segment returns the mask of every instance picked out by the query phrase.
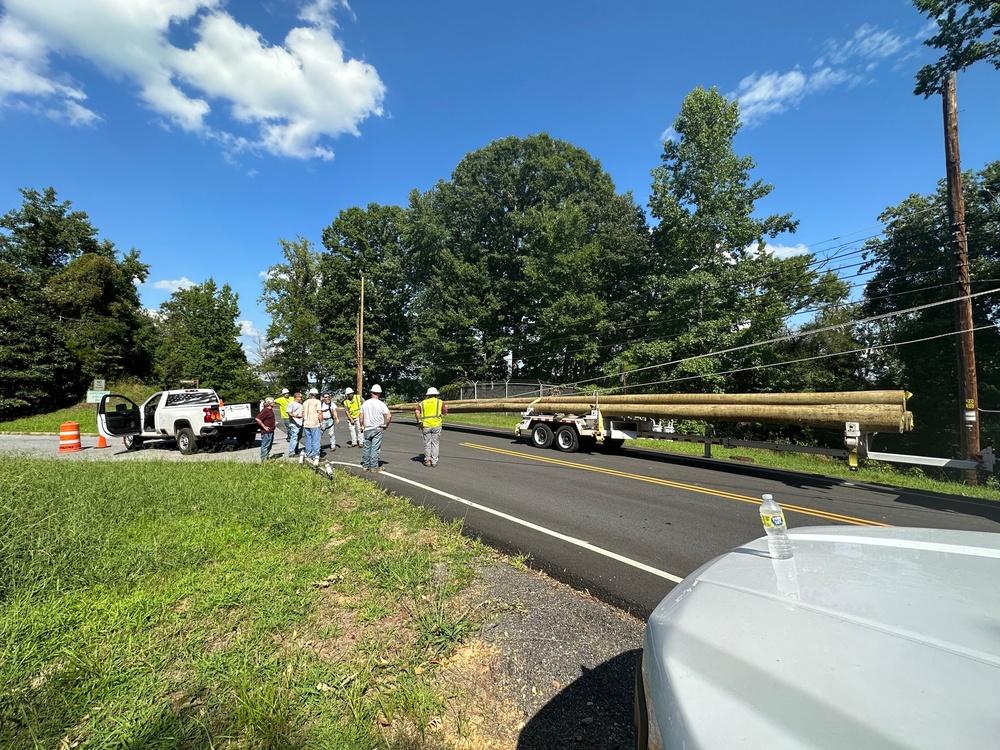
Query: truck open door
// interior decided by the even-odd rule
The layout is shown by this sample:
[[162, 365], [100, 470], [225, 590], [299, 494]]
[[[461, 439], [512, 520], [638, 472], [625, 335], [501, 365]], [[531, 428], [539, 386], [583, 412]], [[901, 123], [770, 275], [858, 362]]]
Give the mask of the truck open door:
[[109, 394], [102, 397], [98, 407], [97, 418], [99, 433], [107, 437], [133, 438], [141, 434], [140, 407], [126, 397], [116, 394]]

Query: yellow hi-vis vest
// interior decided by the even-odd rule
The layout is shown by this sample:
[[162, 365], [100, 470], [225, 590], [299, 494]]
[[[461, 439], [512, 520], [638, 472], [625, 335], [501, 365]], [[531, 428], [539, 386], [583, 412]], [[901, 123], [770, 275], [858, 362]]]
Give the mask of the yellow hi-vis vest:
[[443, 421], [442, 414], [442, 409], [443, 403], [441, 399], [432, 397], [426, 399], [420, 403], [421, 419], [422, 426], [426, 428], [440, 427]]
[[348, 414], [351, 419], [357, 419], [360, 413], [362, 402], [360, 395], [356, 394], [350, 398], [343, 401], [343, 405]]

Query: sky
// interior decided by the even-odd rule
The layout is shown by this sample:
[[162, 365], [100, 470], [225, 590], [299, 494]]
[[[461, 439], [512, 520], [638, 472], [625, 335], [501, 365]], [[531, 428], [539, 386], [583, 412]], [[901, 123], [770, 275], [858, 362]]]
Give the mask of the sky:
[[[52, 187], [122, 252], [137, 248], [151, 275], [139, 288], [144, 306], [155, 310], [178, 288], [212, 279], [238, 292], [246, 349], [271, 321], [258, 301], [266, 269], [282, 261], [280, 240], [304, 237], [322, 251], [321, 233], [343, 209], [375, 203], [407, 205], [409, 193], [448, 179], [463, 156], [501, 138], [545, 133], [586, 150], [641, 207], [649, 200], [651, 177], [685, 96], [696, 87], [712, 88], [740, 103], [743, 123], [734, 150], [756, 160], [753, 176], [775, 186], [756, 213], [792, 213], [799, 230], [770, 243], [778, 253], [814, 252], [821, 258], [849, 252], [880, 232], [879, 214], [914, 193], [929, 194], [945, 175], [941, 99], [913, 96], [915, 71], [938, 56], [921, 43], [934, 29], [908, 0], [841, 0], [835, 3], [641, 0], [510, 0], [506, 2], [379, 0], [0, 0], [0, 213], [21, 207], [20, 189]], [[979, 169], [1000, 157], [1000, 72], [985, 62], [957, 76], [962, 169]], [[850, 281], [858, 281], [854, 267], [840, 271]]]

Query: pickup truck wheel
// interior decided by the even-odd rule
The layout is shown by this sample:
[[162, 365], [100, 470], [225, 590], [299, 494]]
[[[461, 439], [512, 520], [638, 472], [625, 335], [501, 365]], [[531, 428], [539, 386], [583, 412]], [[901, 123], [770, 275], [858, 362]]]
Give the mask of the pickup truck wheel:
[[243, 432], [237, 436], [237, 443], [240, 448], [252, 448], [256, 439], [256, 430]]
[[143, 439], [141, 437], [133, 436], [127, 436], [123, 438], [124, 445], [127, 451], [136, 451], [140, 449], [143, 443]]
[[567, 425], [563, 425], [555, 434], [555, 443], [558, 450], [568, 453], [572, 453], [577, 451], [579, 447], [579, 437], [575, 429]]
[[176, 434], [176, 440], [179, 451], [185, 455], [194, 453], [198, 448], [196, 437], [193, 430], [188, 427], [183, 427], [178, 430]]
[[531, 439], [534, 446], [538, 448], [546, 449], [552, 446], [554, 438], [553, 432], [547, 424], [542, 423], [536, 425], [532, 430], [531, 435]]

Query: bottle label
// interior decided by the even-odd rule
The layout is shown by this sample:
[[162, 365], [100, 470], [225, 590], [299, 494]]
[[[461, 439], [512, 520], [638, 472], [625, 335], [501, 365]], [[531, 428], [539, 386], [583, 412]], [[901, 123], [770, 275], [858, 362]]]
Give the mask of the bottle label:
[[765, 514], [761, 516], [763, 524], [765, 528], [785, 528], [785, 524], [783, 514]]

